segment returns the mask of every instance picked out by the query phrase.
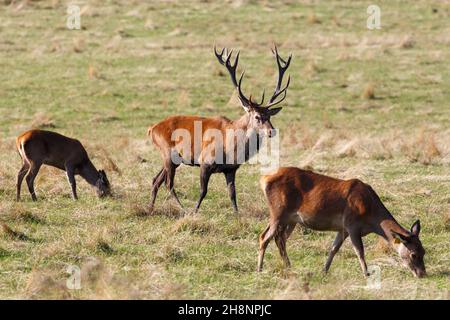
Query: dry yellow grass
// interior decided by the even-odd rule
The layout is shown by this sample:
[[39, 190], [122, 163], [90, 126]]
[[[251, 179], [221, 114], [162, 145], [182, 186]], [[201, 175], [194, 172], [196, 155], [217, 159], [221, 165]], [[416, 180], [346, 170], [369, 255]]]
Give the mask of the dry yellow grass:
[[367, 99], [374, 99], [375, 97], [375, 88], [373, 83], [370, 83], [365, 86], [362, 94], [362, 98]]

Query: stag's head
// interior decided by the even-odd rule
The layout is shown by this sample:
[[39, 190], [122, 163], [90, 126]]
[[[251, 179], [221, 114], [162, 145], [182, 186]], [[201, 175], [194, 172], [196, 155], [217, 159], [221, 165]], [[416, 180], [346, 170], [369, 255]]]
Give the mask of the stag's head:
[[418, 219], [412, 226], [410, 232], [406, 235], [405, 235], [392, 231], [392, 234], [397, 245], [397, 250], [402, 261], [404, 265], [408, 267], [413, 273], [417, 277], [422, 277], [426, 275], [426, 271], [425, 267], [424, 260], [425, 251], [419, 238], [420, 230], [420, 222]]
[[106, 174], [104, 170], [99, 170], [98, 173], [98, 177], [96, 183], [97, 195], [101, 198], [107, 196], [111, 194], [111, 190], [109, 181]]
[[220, 64], [224, 65], [227, 69], [231, 77], [233, 84], [237, 90], [239, 99], [243, 108], [247, 112], [249, 120], [248, 123], [248, 128], [255, 131], [264, 136], [273, 137], [275, 134], [275, 130], [271, 122], [271, 117], [277, 114], [282, 108], [282, 107], [271, 108], [284, 100], [290, 83], [290, 75], [283, 89], [282, 87], [283, 77], [285, 72], [288, 68], [291, 61], [292, 55], [289, 56], [287, 60], [285, 60], [279, 56], [276, 45], [272, 51], [275, 56], [278, 68], [278, 80], [273, 94], [266, 104], [264, 103], [265, 93], [263, 92], [261, 100], [259, 103], [252, 100], [252, 95], [248, 99], [242, 91], [241, 85], [244, 74], [243, 71], [238, 81], [236, 77], [236, 70], [238, 65], [239, 55], [238, 51], [232, 65], [231, 61], [233, 50], [227, 50], [224, 48], [219, 52], [214, 48], [215, 54]]

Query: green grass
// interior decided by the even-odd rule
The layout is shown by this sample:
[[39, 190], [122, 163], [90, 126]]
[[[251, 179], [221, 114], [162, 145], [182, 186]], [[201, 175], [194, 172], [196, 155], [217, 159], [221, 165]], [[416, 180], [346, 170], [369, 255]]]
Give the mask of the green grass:
[[[315, 4], [299, 1], [240, 1], [219, 3], [211, 1], [168, 2], [90, 1], [81, 19], [82, 30], [66, 29], [66, 1], [30, 1], [24, 5], [1, 3], [0, 22], [0, 221], [26, 237], [18, 239], [0, 230], [0, 298], [271, 298], [399, 299], [448, 298], [450, 286], [450, 169], [449, 6], [445, 1], [380, 1], [382, 30], [369, 31], [366, 27], [368, 1], [325, 1]], [[275, 40], [283, 56], [292, 51], [291, 86], [282, 111], [272, 120], [281, 133], [281, 164], [309, 167], [316, 171], [342, 178], [357, 177], [372, 185], [400, 223], [407, 228], [420, 217], [428, 278], [416, 280], [372, 234], [364, 239], [368, 264], [381, 266], [381, 289], [364, 289], [366, 283], [350, 244], [346, 242], [326, 276], [320, 271], [335, 235], [298, 229], [287, 243], [293, 268], [284, 271], [275, 244], [269, 245], [263, 273], [256, 273], [257, 239], [267, 222], [268, 213], [259, 185], [259, 167], [246, 164], [236, 174], [240, 216], [233, 215], [223, 176], [213, 175], [207, 197], [196, 217], [179, 218], [172, 201], [164, 201], [167, 192], [161, 189], [155, 216], [140, 215], [150, 199], [150, 182], [161, 166], [159, 154], [146, 136], [147, 127], [172, 114], [222, 115], [237, 119], [243, 112], [231, 98], [233, 86], [212, 53], [213, 44], [241, 49], [241, 67], [245, 67], [244, 91], [259, 95], [263, 88], [273, 88], [276, 68], [269, 50]], [[80, 201], [73, 202], [64, 172], [44, 167], [36, 180], [39, 202], [32, 203], [24, 185], [21, 203], [15, 203], [15, 178], [21, 164], [13, 142], [18, 133], [37, 126], [81, 139], [98, 168], [106, 168], [116, 196], [101, 201], [84, 181], [78, 180]], [[186, 208], [193, 208], [199, 192], [199, 169], [180, 167], [176, 177], [176, 189]], [[81, 267], [82, 290], [66, 289], [67, 269], [71, 264]], [[374, 86], [375, 100], [361, 97], [368, 83]], [[314, 13], [320, 23], [312, 23], [308, 17]], [[108, 158], [121, 170], [117, 173]]]

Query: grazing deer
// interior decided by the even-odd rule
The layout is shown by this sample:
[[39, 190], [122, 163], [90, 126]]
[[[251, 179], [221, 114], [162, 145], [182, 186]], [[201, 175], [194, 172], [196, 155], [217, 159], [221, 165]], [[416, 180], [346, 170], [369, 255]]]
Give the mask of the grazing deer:
[[337, 234], [324, 267], [324, 272], [328, 271], [332, 261], [345, 239], [349, 236], [354, 249], [357, 255], [364, 274], [368, 275], [367, 267], [364, 256], [362, 237], [370, 233], [375, 233], [387, 240], [398, 253], [404, 264], [409, 267], [415, 276], [420, 277], [426, 275], [424, 260], [425, 251], [419, 238], [420, 228], [420, 220], [416, 221], [409, 231], [403, 228], [394, 218], [371, 187], [357, 179], [341, 180], [292, 167], [280, 168], [274, 173], [262, 177], [260, 181], [262, 189], [267, 199], [270, 210], [270, 221], [268, 227], [260, 234], [259, 243], [258, 272], [262, 270], [264, 254], [268, 244], [273, 237], [287, 268], [290, 264], [286, 249], [286, 242], [298, 222], [299, 223], [314, 230], [325, 231], [336, 231]]
[[[171, 116], [149, 128], [148, 133], [153, 143], [159, 148], [163, 161], [163, 167], [153, 180], [149, 212], [152, 212], [159, 187], [165, 182], [170, 194], [175, 200], [182, 207], [174, 189], [174, 178], [177, 167], [182, 163], [192, 166], [200, 166], [200, 183], [201, 191], [194, 212], [197, 212], [207, 192], [210, 176], [214, 173], [224, 173], [230, 197], [235, 212], [239, 211], [236, 202], [235, 177], [237, 169], [258, 151], [260, 143], [255, 143], [256, 147], [252, 149], [251, 144], [252, 139], [257, 141], [264, 136], [272, 137], [276, 133], [271, 122], [271, 117], [277, 114], [282, 108], [270, 108], [284, 101], [290, 81], [290, 76], [284, 88], [282, 88], [283, 76], [289, 66], [292, 56], [285, 60], [279, 56], [276, 46], [273, 51], [278, 67], [278, 80], [273, 94], [268, 103], [264, 106], [264, 92], [260, 103], [252, 102], [252, 97], [248, 98], [242, 93], [241, 84], [244, 75], [243, 71], [238, 81], [235, 73], [238, 65], [239, 52], [235, 55], [234, 64], [231, 63], [232, 51], [222, 49], [221, 53], [214, 48], [215, 54], [220, 64], [226, 67], [231, 77], [232, 82], [237, 91], [239, 100], [246, 113], [239, 119], [234, 121], [224, 117], [215, 117], [209, 118], [197, 116]], [[181, 130], [194, 138], [182, 147], [179, 140], [173, 138], [174, 133]], [[207, 137], [207, 132], [217, 132], [226, 143], [217, 144], [217, 139]], [[236, 131], [242, 133], [235, 135]], [[240, 159], [239, 154], [244, 154]], [[224, 164], [223, 159], [228, 159]], [[179, 161], [173, 161], [176, 157]]]
[[20, 201], [21, 185], [24, 177], [26, 176], [27, 185], [33, 201], [37, 200], [34, 188], [34, 181], [42, 164], [52, 166], [66, 171], [67, 176], [72, 189], [72, 194], [74, 199], [78, 199], [76, 189], [75, 175], [79, 174], [90, 184], [96, 188], [98, 196], [102, 197], [110, 193], [110, 185], [105, 172], [102, 170], [97, 170], [90, 160], [86, 151], [79, 141], [54, 132], [41, 130], [30, 130], [18, 136], [16, 143], [17, 149], [22, 159], [23, 164], [18, 174], [17, 183], [17, 201]]

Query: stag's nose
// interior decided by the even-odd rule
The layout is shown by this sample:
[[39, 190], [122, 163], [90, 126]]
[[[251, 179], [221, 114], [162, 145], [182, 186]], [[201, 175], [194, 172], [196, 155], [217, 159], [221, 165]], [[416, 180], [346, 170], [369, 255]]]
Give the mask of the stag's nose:
[[417, 269], [419, 270], [415, 270], [414, 275], [415, 273], [416, 277], [421, 278], [425, 277], [427, 275], [425, 270]]

